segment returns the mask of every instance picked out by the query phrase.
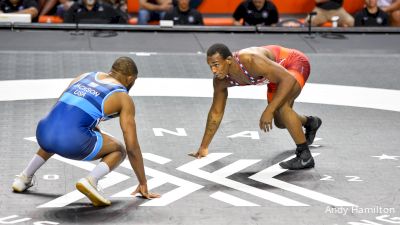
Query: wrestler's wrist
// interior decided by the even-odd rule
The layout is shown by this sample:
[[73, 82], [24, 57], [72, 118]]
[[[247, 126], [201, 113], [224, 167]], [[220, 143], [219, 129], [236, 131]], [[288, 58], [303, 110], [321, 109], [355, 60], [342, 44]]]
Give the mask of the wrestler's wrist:
[[145, 180], [139, 181], [139, 185], [143, 186], [146, 185], [147, 185], [147, 179], [143, 179]]
[[264, 111], [266, 113], [272, 113], [272, 115], [275, 111], [275, 109], [269, 105], [268, 105]]
[[200, 145], [199, 149], [207, 149], [208, 147], [208, 145], [202, 145], [204, 144]]

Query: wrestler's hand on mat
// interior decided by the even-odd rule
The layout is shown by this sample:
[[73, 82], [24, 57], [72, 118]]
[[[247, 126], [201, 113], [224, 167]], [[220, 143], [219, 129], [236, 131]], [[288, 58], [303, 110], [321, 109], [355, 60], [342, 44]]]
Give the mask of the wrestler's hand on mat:
[[196, 158], [199, 159], [208, 155], [208, 148], [203, 148], [201, 146], [197, 152], [190, 153], [187, 155], [192, 156]]
[[137, 194], [138, 194], [138, 193], [142, 195], [142, 197], [147, 198], [145, 199], [159, 198], [161, 196], [160, 194], [148, 192], [147, 184], [141, 185], [139, 184], [135, 191], [130, 194], [134, 196]]
[[265, 132], [270, 131], [272, 128], [273, 113], [268, 110], [265, 110], [261, 116], [259, 124], [261, 130], [263, 130]]

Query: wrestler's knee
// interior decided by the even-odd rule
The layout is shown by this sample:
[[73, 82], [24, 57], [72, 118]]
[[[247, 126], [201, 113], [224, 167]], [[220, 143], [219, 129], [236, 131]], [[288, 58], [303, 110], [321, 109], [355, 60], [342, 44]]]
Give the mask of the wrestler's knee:
[[279, 110], [276, 114], [275, 112], [274, 121], [274, 123], [276, 127], [280, 129], [284, 129], [286, 128], [284, 124], [281, 119], [280, 112]]
[[111, 142], [111, 145], [115, 146], [113, 147], [114, 151], [113, 152], [117, 153], [121, 159], [121, 162], [125, 159], [127, 154], [126, 151], [126, 150], [123, 144], [118, 140], [114, 138], [113, 138]]
[[291, 110], [291, 106], [293, 101], [288, 101], [290, 102], [285, 102], [274, 114], [274, 120], [275, 126], [281, 129], [286, 129], [285, 122], [287, 119], [287, 117]]
[[118, 151], [119, 152], [121, 157], [121, 161], [122, 161], [126, 158], [127, 154], [125, 147], [121, 144], [120, 145]]
[[275, 120], [274, 123], [277, 128], [281, 129], [285, 129], [286, 127], [285, 126], [281, 121]]

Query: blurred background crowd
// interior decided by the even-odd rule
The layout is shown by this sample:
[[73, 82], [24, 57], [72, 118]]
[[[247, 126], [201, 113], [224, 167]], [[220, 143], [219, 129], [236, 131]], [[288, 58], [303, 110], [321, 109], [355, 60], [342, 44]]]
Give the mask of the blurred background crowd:
[[370, 26], [376, 27], [383, 26], [400, 26], [400, 0], [243, 0], [124, 0], [0, 0], [0, 14], [29, 14], [32, 22], [47, 23], [78, 23], [103, 24], [158, 25], [160, 20], [171, 20], [174, 25], [239, 26], [277, 26], [296, 27], [309, 25], [314, 26], [337, 27]]

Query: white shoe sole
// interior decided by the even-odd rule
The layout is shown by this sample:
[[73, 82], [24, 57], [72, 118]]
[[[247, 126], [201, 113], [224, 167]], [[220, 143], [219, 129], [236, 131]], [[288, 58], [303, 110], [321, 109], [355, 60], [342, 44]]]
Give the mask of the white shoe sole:
[[[25, 191], [34, 185], [31, 183], [27, 185], [20, 181], [16, 182], [15, 181], [12, 185], [12, 188], [14, 192], [16, 192], [21, 193]], [[19, 183], [20, 185], [17, 184]]]
[[26, 190], [27, 189], [24, 190], [17, 187], [15, 186], [17, 185], [13, 185], [12, 188], [14, 192], [16, 192], [20, 193]]

